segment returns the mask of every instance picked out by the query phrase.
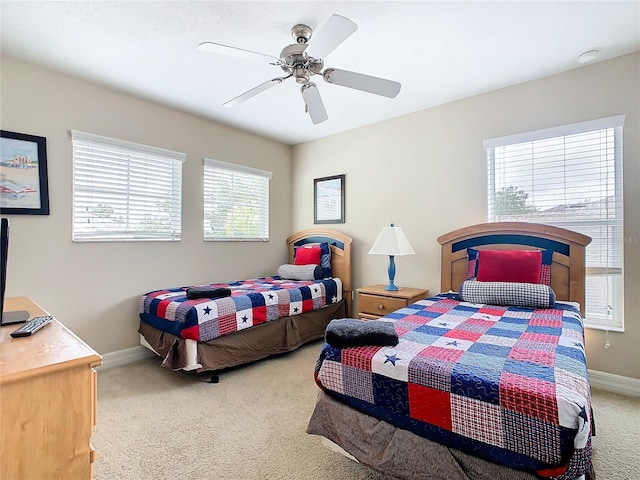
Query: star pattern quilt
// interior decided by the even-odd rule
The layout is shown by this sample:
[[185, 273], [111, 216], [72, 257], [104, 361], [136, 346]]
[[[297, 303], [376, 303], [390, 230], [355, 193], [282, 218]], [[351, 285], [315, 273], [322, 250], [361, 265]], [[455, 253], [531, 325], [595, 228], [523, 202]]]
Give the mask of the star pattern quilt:
[[539, 476], [562, 480], [574, 479], [587, 472], [591, 463], [591, 400], [586, 361], [583, 324], [579, 311], [566, 304], [547, 309], [496, 306], [462, 302], [457, 294], [447, 293], [422, 300], [379, 319], [393, 323], [400, 341], [396, 347], [375, 346], [336, 348], [324, 344], [314, 372], [316, 382], [326, 393], [358, 410], [416, 434], [471, 454], [520, 470], [535, 471]]
[[212, 288], [230, 288], [231, 296], [213, 299], [207, 298], [192, 300], [187, 299], [187, 286], [153, 291], [140, 296], [139, 311], [141, 320], [159, 329], [183, 338], [205, 342], [224, 335], [287, 316], [296, 315], [318, 309], [342, 299], [342, 284], [339, 278], [335, 278], [310, 281], [292, 281], [275, 276], [234, 282], [226, 284], [220, 283], [197, 286]]

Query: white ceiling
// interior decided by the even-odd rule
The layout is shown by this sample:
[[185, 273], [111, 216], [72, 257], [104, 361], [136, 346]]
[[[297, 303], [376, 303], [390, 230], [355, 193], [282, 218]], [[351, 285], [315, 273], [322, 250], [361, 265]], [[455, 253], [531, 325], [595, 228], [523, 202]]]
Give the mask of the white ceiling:
[[[587, 50], [599, 49], [597, 62], [640, 50], [640, 1], [308, 1], [1, 1], [1, 53], [91, 81], [286, 143], [296, 144], [503, 87], [580, 67], [577, 56]], [[325, 59], [325, 67], [335, 67], [399, 81], [403, 88], [394, 100], [316, 80], [330, 120], [315, 126], [306, 114], [299, 87], [292, 78], [235, 107], [223, 108], [222, 103], [265, 81], [283, 74], [282, 70], [265, 62], [241, 59], [198, 51], [197, 44], [210, 41], [278, 56], [283, 47], [293, 42], [290, 31], [296, 23], [305, 23], [317, 31], [334, 12], [347, 17], [356, 23], [359, 29]]]

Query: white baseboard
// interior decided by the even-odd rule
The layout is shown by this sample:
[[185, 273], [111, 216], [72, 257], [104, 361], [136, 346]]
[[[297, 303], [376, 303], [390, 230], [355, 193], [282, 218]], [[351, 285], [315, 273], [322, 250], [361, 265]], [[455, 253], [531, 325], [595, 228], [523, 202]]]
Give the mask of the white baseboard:
[[109, 353], [102, 355], [103, 359], [103, 364], [95, 369], [98, 371], [103, 370], [127, 364], [135, 361], [154, 356], [154, 353], [148, 349], [142, 346], [137, 346], [126, 349]]
[[[589, 379], [592, 387], [627, 396], [640, 397], [640, 379], [636, 379], [594, 370], [589, 370]], [[103, 364], [97, 368], [98, 371], [122, 365], [153, 356], [155, 353], [141, 345], [118, 351], [109, 353], [103, 355]]]
[[634, 397], [640, 397], [640, 379], [631, 378], [599, 371], [589, 370], [589, 379], [592, 387], [608, 391], [622, 395]]

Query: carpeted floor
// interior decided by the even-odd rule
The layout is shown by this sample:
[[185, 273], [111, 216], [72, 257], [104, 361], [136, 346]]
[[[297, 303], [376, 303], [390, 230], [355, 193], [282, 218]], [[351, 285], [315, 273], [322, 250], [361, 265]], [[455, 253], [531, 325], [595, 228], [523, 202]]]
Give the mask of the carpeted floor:
[[[162, 369], [156, 357], [98, 372], [98, 420], [92, 443], [99, 453], [95, 468], [95, 480], [144, 480], [148, 479], [215, 480], [322, 480], [327, 479], [384, 480], [388, 478], [325, 448], [317, 437], [304, 433], [313, 408], [317, 389], [312, 378], [313, 366], [322, 343], [317, 341], [292, 353], [225, 372], [218, 384], [207, 383], [208, 377]], [[594, 439], [594, 463], [598, 480], [630, 480], [640, 478], [640, 400], [601, 391], [593, 391], [593, 405], [598, 435]]]

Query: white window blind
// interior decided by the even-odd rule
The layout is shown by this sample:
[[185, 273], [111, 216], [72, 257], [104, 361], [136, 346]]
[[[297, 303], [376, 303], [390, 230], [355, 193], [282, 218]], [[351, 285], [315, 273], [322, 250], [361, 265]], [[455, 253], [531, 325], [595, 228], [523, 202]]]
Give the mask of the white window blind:
[[204, 158], [204, 239], [208, 241], [267, 241], [269, 237], [269, 182], [272, 177], [271, 172]]
[[488, 207], [489, 221], [524, 221], [554, 225], [576, 231], [591, 237], [592, 241], [586, 248], [586, 280], [585, 325], [597, 328], [623, 329], [623, 241], [622, 162], [622, 130], [624, 123], [624, 115], [612, 117], [488, 140], [484, 141], [488, 162]]
[[72, 130], [73, 154], [73, 241], [181, 240], [181, 200], [182, 164], [187, 154]]

